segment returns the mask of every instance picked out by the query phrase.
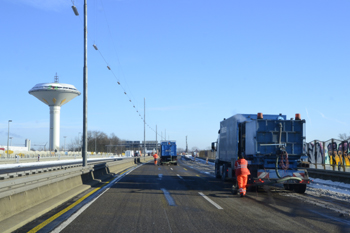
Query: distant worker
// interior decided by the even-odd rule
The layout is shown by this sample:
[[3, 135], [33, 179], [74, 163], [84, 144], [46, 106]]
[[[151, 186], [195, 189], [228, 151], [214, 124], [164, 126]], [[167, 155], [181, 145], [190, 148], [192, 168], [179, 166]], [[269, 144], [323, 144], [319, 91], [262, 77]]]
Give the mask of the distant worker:
[[156, 152], [153, 156], [154, 158], [154, 165], [157, 165], [158, 156]]
[[240, 195], [242, 197], [246, 195], [246, 188], [248, 179], [248, 175], [250, 175], [250, 172], [248, 168], [248, 161], [244, 159], [244, 155], [242, 152], [239, 156], [239, 158], [235, 163], [235, 172], [239, 189]]

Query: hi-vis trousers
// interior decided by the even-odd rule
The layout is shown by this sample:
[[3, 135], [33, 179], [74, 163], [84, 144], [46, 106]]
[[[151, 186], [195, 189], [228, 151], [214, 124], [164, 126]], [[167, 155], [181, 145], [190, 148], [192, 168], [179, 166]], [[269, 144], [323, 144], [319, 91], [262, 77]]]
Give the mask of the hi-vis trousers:
[[240, 194], [241, 194], [245, 195], [246, 193], [246, 188], [248, 179], [248, 175], [240, 175], [238, 176], [237, 177], [237, 181], [239, 189]]

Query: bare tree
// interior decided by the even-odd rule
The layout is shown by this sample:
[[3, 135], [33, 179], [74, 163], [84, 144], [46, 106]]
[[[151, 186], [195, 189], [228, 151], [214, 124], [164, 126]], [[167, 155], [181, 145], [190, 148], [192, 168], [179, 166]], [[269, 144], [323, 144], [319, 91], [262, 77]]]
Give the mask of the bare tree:
[[339, 134], [340, 141], [341, 140], [350, 140], [350, 133], [348, 136], [346, 133], [343, 133]]
[[184, 152], [185, 150], [182, 148], [177, 148], [177, 152], [180, 153]]

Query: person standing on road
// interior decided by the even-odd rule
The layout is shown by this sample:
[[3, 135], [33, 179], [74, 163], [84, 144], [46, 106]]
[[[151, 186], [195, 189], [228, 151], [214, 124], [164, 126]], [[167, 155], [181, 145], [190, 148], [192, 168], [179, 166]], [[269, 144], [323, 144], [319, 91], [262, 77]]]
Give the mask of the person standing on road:
[[154, 153], [153, 158], [154, 156], [154, 165], [157, 165], [158, 156], [157, 153]]
[[250, 172], [248, 168], [248, 161], [244, 159], [244, 155], [243, 153], [239, 155], [239, 159], [235, 162], [235, 172], [237, 179], [240, 195], [242, 197], [246, 195], [246, 188], [248, 179], [248, 175], [250, 175]]

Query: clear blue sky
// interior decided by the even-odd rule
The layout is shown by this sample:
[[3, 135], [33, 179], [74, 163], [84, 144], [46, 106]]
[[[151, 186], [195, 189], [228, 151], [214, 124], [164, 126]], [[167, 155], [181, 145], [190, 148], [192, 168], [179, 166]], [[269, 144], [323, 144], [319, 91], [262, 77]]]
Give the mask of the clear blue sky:
[[[211, 142], [216, 140], [220, 121], [238, 113], [286, 114], [290, 119], [297, 112], [306, 120], [307, 140], [337, 138], [340, 133], [350, 133], [350, 115], [349, 99], [350, 85], [350, 36], [349, 23], [350, 1], [294, 0], [255, 0], [245, 1], [223, 0], [175, 0], [171, 1], [157, 0], [88, 0], [88, 130], [98, 130], [128, 140], [143, 140], [143, 122], [127, 98], [130, 98], [143, 116], [143, 98], [146, 98], [146, 121], [153, 130], [158, 125], [158, 133], [177, 141], [178, 147], [185, 148], [185, 138], [187, 134], [189, 147], [208, 148]], [[49, 141], [49, 107], [27, 93], [37, 83], [52, 82], [57, 71], [61, 83], [73, 84], [78, 90], [83, 91], [83, 0], [75, 0], [80, 16], [75, 16], [71, 8], [71, 0], [2, 0], [0, 10], [1, 50], [0, 61], [1, 93], [0, 144], [6, 145], [8, 120], [12, 120], [10, 131], [14, 145], [24, 144], [26, 138], [31, 139], [33, 144], [44, 144]], [[61, 108], [61, 146], [65, 135], [68, 143], [82, 132], [83, 100], [82, 94]], [[146, 140], [155, 140], [155, 133], [146, 126]], [[129, 96], [124, 95], [122, 88], [117, 83], [117, 79], [121, 82]], [[97, 45], [104, 58], [93, 48], [93, 44]], [[107, 69], [105, 59], [115, 75]]]

